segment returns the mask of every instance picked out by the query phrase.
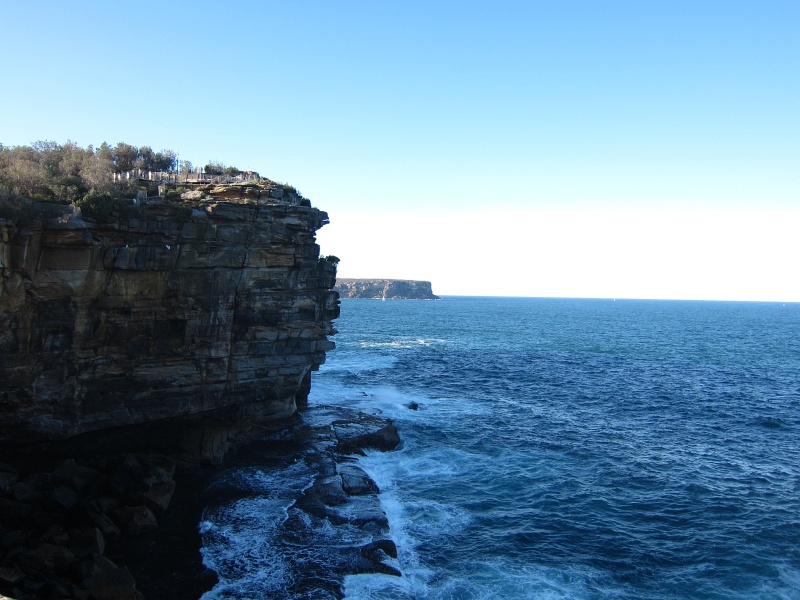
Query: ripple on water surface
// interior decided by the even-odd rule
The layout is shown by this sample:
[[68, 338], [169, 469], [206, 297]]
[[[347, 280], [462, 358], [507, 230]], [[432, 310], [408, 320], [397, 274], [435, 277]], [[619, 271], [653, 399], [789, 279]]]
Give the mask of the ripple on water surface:
[[[343, 303], [337, 346], [315, 381], [315, 392], [364, 409], [378, 409], [395, 420], [404, 446], [395, 454], [368, 456], [362, 462], [382, 488], [404, 577], [400, 580], [374, 576], [348, 577], [347, 591], [350, 598], [562, 598], [701, 599], [800, 598], [800, 449], [796, 438], [800, 420], [800, 307], [738, 303], [622, 302], [484, 298], [454, 299], [420, 305]], [[363, 367], [355, 378], [334, 365], [357, 359]]]

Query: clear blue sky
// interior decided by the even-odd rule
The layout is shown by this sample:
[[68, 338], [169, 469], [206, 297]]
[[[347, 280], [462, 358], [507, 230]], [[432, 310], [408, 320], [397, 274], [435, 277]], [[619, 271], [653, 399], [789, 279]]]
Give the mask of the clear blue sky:
[[429, 279], [439, 294], [800, 300], [800, 1], [755, 0], [502, 2], [440, 1], [143, 2], [139, 3], [1, 1], [0, 144], [17, 145], [45, 139], [98, 145], [104, 141], [173, 149], [197, 165], [216, 160], [293, 184], [332, 218], [318, 236], [323, 252], [341, 257], [340, 276]]

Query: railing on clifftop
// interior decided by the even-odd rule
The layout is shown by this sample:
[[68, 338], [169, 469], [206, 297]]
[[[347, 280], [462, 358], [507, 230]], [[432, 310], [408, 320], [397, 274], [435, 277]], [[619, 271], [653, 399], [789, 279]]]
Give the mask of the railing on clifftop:
[[264, 179], [257, 172], [243, 172], [237, 175], [221, 174], [223, 175], [195, 172], [185, 172], [181, 173], [157, 171], [151, 171], [140, 169], [134, 169], [127, 171], [112, 174], [114, 182], [135, 180], [177, 184], [182, 183], [198, 184], [209, 183], [243, 183], [253, 181], [260, 181]]

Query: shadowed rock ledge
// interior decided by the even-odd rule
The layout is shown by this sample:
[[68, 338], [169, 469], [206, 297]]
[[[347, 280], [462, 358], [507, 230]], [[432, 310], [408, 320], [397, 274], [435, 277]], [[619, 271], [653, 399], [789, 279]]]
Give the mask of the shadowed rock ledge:
[[[356, 463], [353, 456], [369, 448], [392, 451], [401, 441], [390, 420], [338, 407], [312, 405], [291, 419], [270, 427], [197, 418], [159, 421], [117, 429], [112, 436], [103, 430], [60, 441], [7, 449], [0, 464], [0, 596], [23, 600], [42, 598], [79, 598], [83, 600], [195, 600], [217, 583], [219, 578], [201, 562], [199, 525], [207, 508], [265, 492], [256, 486], [250, 492], [231, 484], [228, 474], [250, 469], [267, 470], [298, 461], [305, 462], [313, 474], [313, 484], [300, 490], [279, 528], [288, 545], [303, 549], [285, 593], [294, 597], [342, 597], [344, 576], [359, 573], [400, 574], [393, 559], [398, 555], [378, 495], [378, 486]], [[363, 531], [361, 543], [321, 545], [318, 531], [340, 527]]]

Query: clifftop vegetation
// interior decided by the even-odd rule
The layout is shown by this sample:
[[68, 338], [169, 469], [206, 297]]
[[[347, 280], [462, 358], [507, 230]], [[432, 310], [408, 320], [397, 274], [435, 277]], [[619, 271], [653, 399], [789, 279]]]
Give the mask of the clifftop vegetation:
[[38, 141], [29, 146], [7, 147], [0, 145], [0, 198], [7, 198], [11, 195], [37, 201], [67, 203], [75, 202], [92, 190], [102, 193], [112, 192], [114, 187], [112, 174], [138, 168], [149, 170], [168, 171], [177, 168], [177, 155], [171, 150], [155, 152], [148, 146], [137, 147], [122, 142], [113, 147], [105, 143], [95, 150], [92, 146], [83, 149], [72, 141], [62, 145], [51, 141]]
[[[0, 219], [7, 219], [21, 225], [35, 219], [41, 203], [70, 204], [78, 206], [85, 215], [103, 219], [118, 218], [135, 210], [130, 200], [142, 191], [155, 195], [154, 190], [145, 189], [137, 179], [114, 178], [114, 174], [134, 170], [182, 173], [191, 173], [194, 169], [189, 161], [179, 161], [176, 153], [171, 150], [154, 151], [150, 146], [137, 147], [121, 141], [113, 147], [105, 142], [95, 149], [92, 145], [84, 149], [71, 141], [61, 144], [51, 141], [40, 141], [27, 146], [0, 146]], [[227, 167], [218, 161], [209, 161], [204, 172], [217, 175], [237, 175], [243, 172], [234, 167]], [[165, 195], [166, 199], [177, 199], [182, 190], [168, 189]]]

